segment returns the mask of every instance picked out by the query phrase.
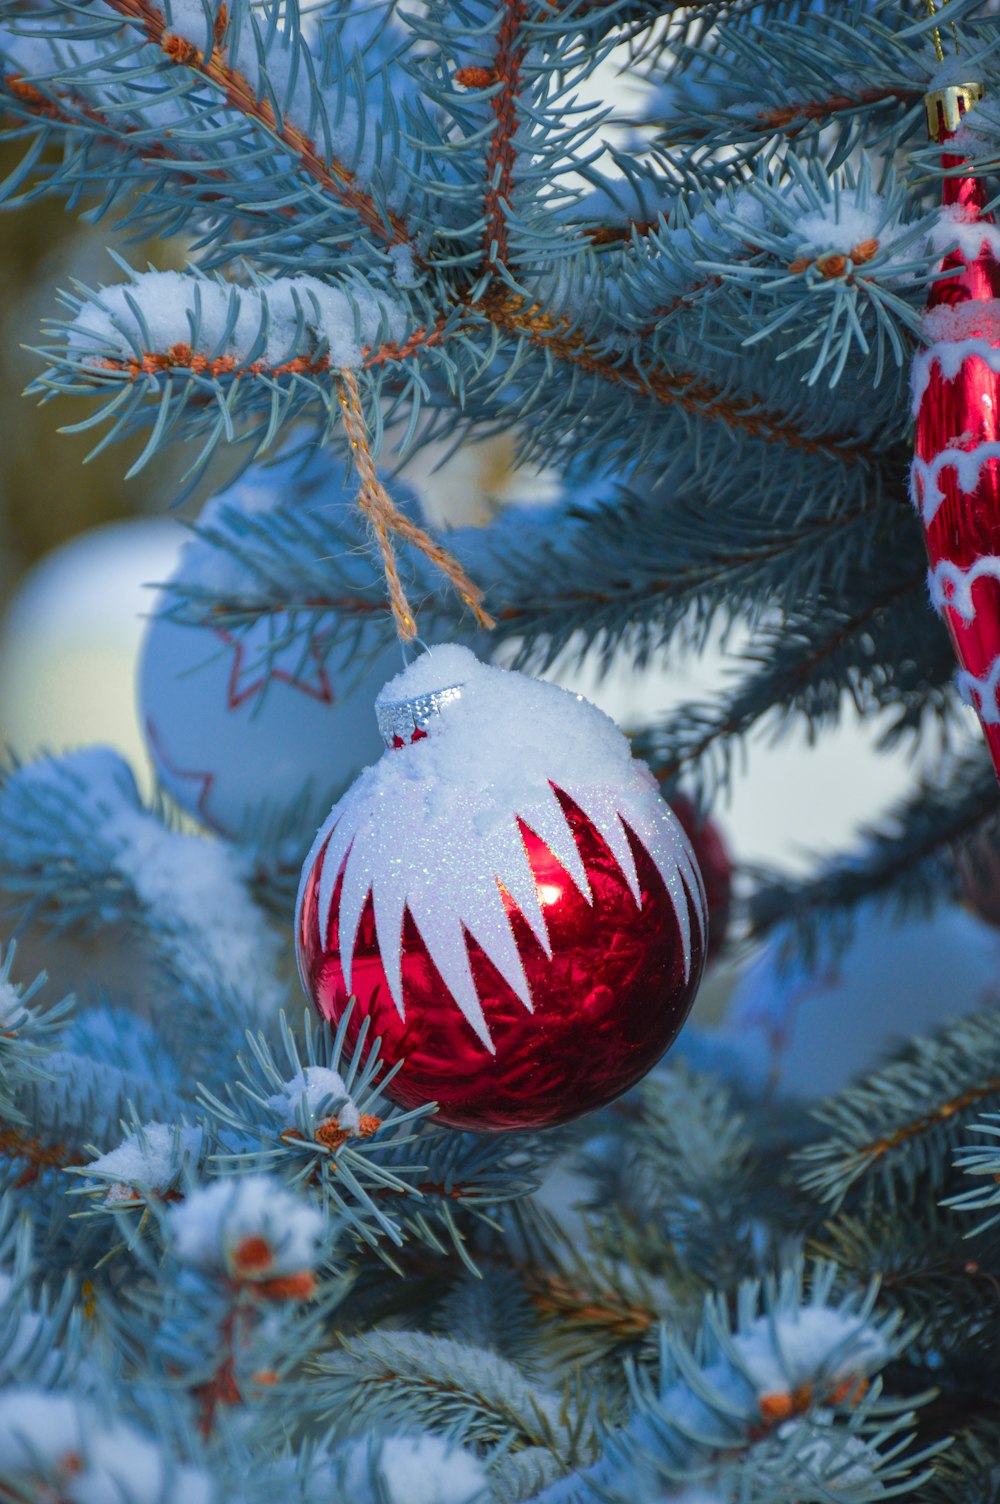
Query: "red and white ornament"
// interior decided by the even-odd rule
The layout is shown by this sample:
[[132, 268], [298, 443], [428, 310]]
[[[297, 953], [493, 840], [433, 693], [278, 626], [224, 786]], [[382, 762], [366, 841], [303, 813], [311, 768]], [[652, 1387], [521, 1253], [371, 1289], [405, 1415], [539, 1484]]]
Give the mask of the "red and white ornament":
[[[930, 563], [929, 585], [932, 602], [946, 622], [960, 666], [957, 681], [962, 695], [977, 710], [995, 767], [1000, 773], [1000, 399], [1000, 235], [985, 207], [985, 192], [977, 178], [959, 173], [944, 179], [941, 235], [959, 246], [947, 255], [931, 291], [924, 326], [930, 342], [914, 359], [913, 377], [916, 453], [912, 470], [912, 499], [922, 518]], [[982, 92], [976, 84], [949, 87], [927, 97], [928, 118], [933, 138], [947, 143]], [[965, 159], [945, 150], [944, 167], [961, 170]]]
[[[382, 745], [369, 713], [370, 698], [399, 663], [399, 649], [386, 617], [331, 642], [330, 637], [306, 639], [284, 612], [262, 620], [240, 633], [181, 623], [165, 614], [170, 596], [157, 601], [142, 644], [139, 666], [139, 708], [146, 739], [160, 783], [182, 807], [215, 832], [237, 839], [262, 807], [295, 808], [302, 827], [315, 829], [336, 796], [364, 765], [378, 756]], [[255, 471], [209, 503], [201, 517], [225, 532], [235, 517], [272, 508], [281, 492], [283, 466]], [[245, 580], [231, 554], [199, 536], [186, 543], [175, 579], [216, 586], [230, 577], [235, 595]], [[353, 504], [324, 472], [323, 506]]]
[[535, 1129], [563, 1122], [609, 1101], [638, 1081], [659, 1059], [681, 1027], [699, 985], [707, 938], [706, 898], [691, 846], [644, 764], [633, 760], [626, 740], [607, 716], [582, 697], [526, 676], [482, 664], [464, 647], [434, 647], [384, 687], [376, 708], [388, 750], [335, 805], [304, 866], [297, 913], [298, 955], [303, 983], [321, 1015], [336, 1024], [354, 997], [347, 1038], [355, 1042], [366, 1019], [388, 1065], [401, 1064], [387, 1091], [401, 1105], [439, 1104], [438, 1122], [474, 1130]]

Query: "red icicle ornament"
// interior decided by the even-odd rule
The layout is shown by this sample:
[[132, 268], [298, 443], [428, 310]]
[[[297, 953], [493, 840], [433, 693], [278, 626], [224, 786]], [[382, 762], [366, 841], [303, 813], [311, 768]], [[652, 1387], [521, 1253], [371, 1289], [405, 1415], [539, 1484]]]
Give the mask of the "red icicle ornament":
[[626, 738], [594, 705], [558, 687], [480, 663], [466, 648], [433, 647], [386, 687], [375, 704], [387, 750], [334, 807], [304, 865], [296, 924], [302, 982], [322, 1017], [337, 1024], [354, 998], [346, 1035], [350, 1048], [366, 1022], [386, 1064], [400, 1066], [386, 1093], [407, 1108], [436, 1100], [439, 1124], [481, 1131], [537, 1129], [564, 1122], [618, 1097], [652, 1068], [680, 1031], [700, 981], [707, 940], [706, 896], [691, 846], [645, 765], [633, 759]]
[[[976, 178], [958, 172], [943, 181], [944, 228], [959, 247], [947, 255], [931, 291], [923, 325], [930, 341], [915, 358], [912, 375], [917, 438], [911, 480], [912, 499], [922, 518], [930, 564], [930, 598], [948, 627], [960, 666], [957, 682], [964, 699], [978, 712], [997, 774], [1000, 778], [1000, 260], [1000, 235], [986, 210], [983, 187]], [[977, 83], [947, 87], [926, 97], [931, 137], [945, 144], [983, 92]], [[942, 158], [944, 168], [961, 169], [965, 159], [946, 150]]]

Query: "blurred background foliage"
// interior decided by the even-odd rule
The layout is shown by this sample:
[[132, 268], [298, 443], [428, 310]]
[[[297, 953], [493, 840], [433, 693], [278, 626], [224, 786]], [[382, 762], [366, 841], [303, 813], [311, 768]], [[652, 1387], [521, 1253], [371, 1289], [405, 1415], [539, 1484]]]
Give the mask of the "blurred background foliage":
[[[114, 282], [118, 275], [106, 248], [114, 245], [141, 264], [147, 260], [160, 267], [181, 265], [183, 254], [177, 243], [127, 244], [116, 238], [112, 224], [89, 225], [84, 216], [68, 214], [60, 201], [41, 199], [0, 215], [0, 408], [2, 415], [0, 454], [0, 590], [6, 598], [24, 570], [59, 544], [93, 526], [160, 507], [169, 498], [170, 462], [127, 481], [123, 478], [142, 441], [109, 449], [84, 464], [97, 439], [94, 433], [59, 433], [61, 426], [78, 424], [85, 414], [82, 403], [59, 399], [43, 404], [23, 396], [24, 388], [37, 372], [38, 362], [30, 347], [38, 343], [40, 318], [53, 309], [55, 291], [73, 278]], [[24, 150], [16, 140], [0, 146], [0, 174], [6, 176], [17, 164]]]

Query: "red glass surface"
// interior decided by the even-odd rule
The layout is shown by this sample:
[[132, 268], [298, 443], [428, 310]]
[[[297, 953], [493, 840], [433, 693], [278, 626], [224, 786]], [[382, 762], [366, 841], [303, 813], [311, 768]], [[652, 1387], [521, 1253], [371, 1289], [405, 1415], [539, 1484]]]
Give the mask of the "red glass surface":
[[[382, 965], [371, 897], [365, 903], [355, 950], [352, 978], [355, 1000], [347, 1040], [353, 1047], [364, 1019], [371, 1018], [373, 1036], [381, 1036], [384, 1060], [405, 1062], [387, 1090], [392, 1099], [407, 1108], [435, 1100], [440, 1105], [437, 1121], [453, 1127], [485, 1131], [545, 1128], [571, 1119], [616, 1098], [648, 1072], [676, 1037], [697, 991], [704, 960], [692, 905], [693, 958], [685, 981], [682, 939], [670, 897], [645, 847], [629, 832], [641, 888], [640, 908], [609, 848], [587, 817], [558, 789], [590, 881], [595, 902], [590, 906], [550, 851], [525, 825], [520, 826], [546, 918], [553, 954], [550, 961], [508, 895], [503, 894], [531, 990], [535, 1011], [530, 1014], [472, 938], [467, 936], [468, 955], [496, 1054], [480, 1042], [439, 977], [409, 912], [405, 915], [402, 939], [404, 1022], [391, 998]], [[339, 881], [333, 898], [325, 944], [320, 939], [317, 909], [322, 852], [309, 878], [301, 909], [299, 944], [303, 975], [319, 1013], [335, 1025], [348, 1003], [338, 947]]]
[[[927, 462], [947, 448], [967, 451], [1000, 440], [1000, 377], [980, 357], [967, 356], [953, 380], [945, 380], [937, 362], [932, 363], [929, 382], [920, 403], [916, 421], [916, 454]], [[925, 530], [928, 555], [932, 567], [945, 558], [965, 571], [983, 556], [1000, 557], [1000, 462], [991, 456], [982, 463], [974, 492], [962, 491], [955, 467], [942, 467], [938, 483], [945, 498]], [[986, 677], [1000, 650], [1000, 580], [983, 574], [971, 586], [972, 619], [968, 619], [945, 603], [943, 614], [960, 664], [979, 679]], [[976, 258], [970, 262], [960, 251], [952, 252], [941, 265], [950, 274], [932, 284], [929, 307], [967, 305], [1000, 297], [1000, 267], [985, 239]], [[960, 205], [969, 219], [991, 224], [981, 183], [971, 176], [944, 179], [943, 202]], [[984, 723], [983, 728], [995, 767], [1000, 775], [1000, 725]], [[945, 153], [944, 167], [960, 167], [963, 159]], [[992, 325], [984, 322], [983, 335], [993, 344]]]

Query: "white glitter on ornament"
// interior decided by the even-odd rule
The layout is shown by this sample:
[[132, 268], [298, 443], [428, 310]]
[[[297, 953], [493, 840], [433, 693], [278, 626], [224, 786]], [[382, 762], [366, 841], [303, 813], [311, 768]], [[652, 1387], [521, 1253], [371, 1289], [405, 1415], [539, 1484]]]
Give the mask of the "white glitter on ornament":
[[385, 976], [399, 1014], [404, 1017], [401, 968], [404, 911], [409, 910], [437, 971], [478, 1038], [493, 1051], [469, 962], [465, 933], [470, 934], [530, 1012], [533, 1001], [500, 889], [507, 891], [549, 957], [552, 952], [540, 896], [518, 824], [521, 820], [552, 852], [589, 904], [594, 900], [573, 831], [553, 789], [558, 788], [580, 808], [609, 846], [638, 904], [641, 892], [625, 824], [646, 848], [667, 888], [678, 923], [687, 977], [693, 960], [689, 898], [703, 939], [707, 918], [703, 885], [690, 845], [645, 764], [633, 759], [627, 740], [607, 715], [582, 697], [540, 680], [480, 663], [467, 648], [444, 646], [431, 649], [385, 686], [379, 699], [400, 701], [458, 683], [463, 693], [428, 724], [426, 736], [369, 766], [331, 811], [304, 866], [298, 904], [324, 845], [318, 895], [318, 923], [325, 944], [336, 881], [344, 873], [339, 906], [340, 961], [349, 992], [358, 924], [370, 893]]

